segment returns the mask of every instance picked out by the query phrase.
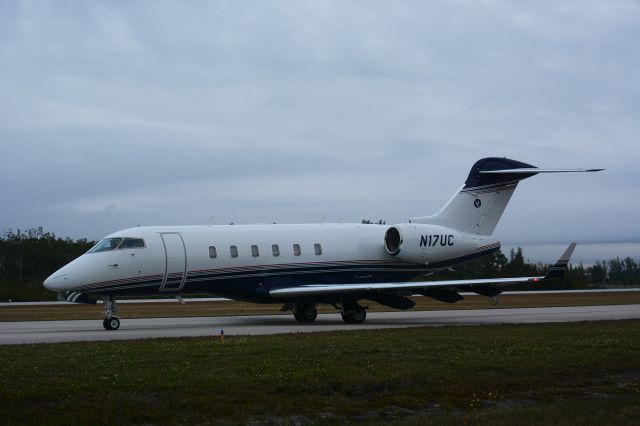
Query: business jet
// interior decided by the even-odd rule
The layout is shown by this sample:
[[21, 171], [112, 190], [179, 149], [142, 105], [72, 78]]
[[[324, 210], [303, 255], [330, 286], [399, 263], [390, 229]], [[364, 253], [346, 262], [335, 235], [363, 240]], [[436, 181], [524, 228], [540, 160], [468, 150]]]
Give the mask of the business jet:
[[519, 181], [541, 173], [578, 172], [595, 172], [603, 169], [542, 169], [506, 158], [484, 158], [474, 164], [462, 188], [435, 215], [412, 218], [408, 222], [387, 226], [364, 224], [323, 224], [195, 226], [160, 226], [131, 228], [108, 235], [86, 253], [54, 273], [43, 282], [46, 288], [57, 292], [70, 302], [95, 303], [102, 298], [105, 308], [104, 329], [115, 330], [120, 327], [116, 297], [159, 295], [209, 294], [249, 302], [282, 304], [282, 311], [291, 311], [298, 322], [313, 322], [317, 316], [316, 305], [325, 304], [335, 306], [346, 323], [362, 323], [366, 317], [366, 308], [359, 303], [366, 299], [396, 309], [410, 309], [416, 304], [408, 296], [419, 293], [450, 304], [464, 298], [457, 292], [462, 289], [489, 297], [499, 295], [499, 285], [538, 282], [562, 276], [576, 244], [571, 244], [546, 275], [533, 277], [493, 278], [435, 281], [410, 281], [499, 250], [501, 243], [492, 234]]

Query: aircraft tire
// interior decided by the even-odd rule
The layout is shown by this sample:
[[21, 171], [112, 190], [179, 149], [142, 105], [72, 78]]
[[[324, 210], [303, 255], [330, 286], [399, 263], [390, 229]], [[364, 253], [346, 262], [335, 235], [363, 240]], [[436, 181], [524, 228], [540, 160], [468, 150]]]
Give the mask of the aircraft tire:
[[120, 320], [116, 317], [108, 317], [103, 320], [103, 325], [106, 330], [117, 330], [120, 326]]
[[295, 319], [299, 322], [313, 322], [317, 317], [317, 311], [315, 305], [299, 305], [294, 308], [294, 315]]
[[366, 318], [366, 311], [362, 308], [346, 311], [341, 313], [343, 321], [347, 323], [363, 323]]

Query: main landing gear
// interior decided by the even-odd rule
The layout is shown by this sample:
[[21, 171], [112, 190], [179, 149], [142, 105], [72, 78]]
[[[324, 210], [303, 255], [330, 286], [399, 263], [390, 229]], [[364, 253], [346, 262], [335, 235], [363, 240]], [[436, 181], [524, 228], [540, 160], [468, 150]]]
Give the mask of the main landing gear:
[[[354, 300], [346, 300], [339, 304], [333, 304], [334, 307], [340, 311], [343, 321], [351, 324], [364, 322], [366, 318], [366, 308], [361, 306]], [[285, 304], [281, 310], [283, 311], [292, 310], [295, 318], [298, 322], [305, 323], [310, 323], [316, 320], [317, 316], [317, 312], [316, 305], [311, 303], [297, 303], [293, 304]]]
[[104, 297], [105, 314], [105, 318], [103, 321], [103, 327], [107, 330], [117, 330], [120, 326], [120, 321], [117, 315], [118, 311], [115, 298], [115, 297], [110, 295]]
[[366, 311], [364, 307], [358, 305], [357, 301], [353, 300], [351, 301], [343, 301], [341, 314], [342, 318], [345, 323], [362, 323], [366, 318]]
[[317, 310], [314, 304], [308, 304], [296, 303], [293, 307], [293, 312], [295, 319], [299, 322], [313, 322], [317, 317]]

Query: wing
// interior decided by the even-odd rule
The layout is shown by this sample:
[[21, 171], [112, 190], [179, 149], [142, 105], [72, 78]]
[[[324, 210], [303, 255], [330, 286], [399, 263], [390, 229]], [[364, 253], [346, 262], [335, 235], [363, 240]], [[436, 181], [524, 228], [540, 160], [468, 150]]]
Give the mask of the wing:
[[[568, 267], [568, 262], [577, 243], [571, 243], [562, 255], [545, 276], [532, 277], [497, 278], [481, 279], [453, 280], [422, 282], [408, 282], [356, 284], [310, 285], [272, 289], [269, 293], [272, 297], [283, 298], [289, 298], [315, 296], [322, 296], [355, 293], [371, 293], [404, 290], [412, 290], [417, 292], [442, 287], [475, 287], [479, 289], [480, 294], [490, 295], [481, 292], [486, 290], [488, 284], [497, 285], [539, 282], [563, 276]], [[495, 294], [501, 293], [499, 290], [495, 290]]]

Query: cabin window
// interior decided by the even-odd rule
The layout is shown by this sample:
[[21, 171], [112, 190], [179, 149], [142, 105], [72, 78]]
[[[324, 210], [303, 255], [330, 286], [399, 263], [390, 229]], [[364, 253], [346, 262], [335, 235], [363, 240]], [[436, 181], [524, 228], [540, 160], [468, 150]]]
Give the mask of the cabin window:
[[299, 244], [293, 244], [293, 251], [295, 256], [300, 256], [301, 254], [301, 248]]
[[258, 257], [259, 255], [259, 249], [257, 245], [251, 245], [251, 251], [252, 257]]
[[315, 243], [314, 246], [315, 255], [322, 255], [322, 249], [321, 244], [317, 243]]
[[277, 244], [273, 244], [272, 247], [272, 253], [274, 257], [278, 257], [280, 254], [279, 246]]
[[232, 258], [237, 258], [238, 256], [238, 250], [237, 246], [233, 245], [231, 246], [230, 247], [230, 254]]
[[217, 250], [215, 246], [209, 246], [209, 257], [212, 258], [216, 258], [217, 256]]

